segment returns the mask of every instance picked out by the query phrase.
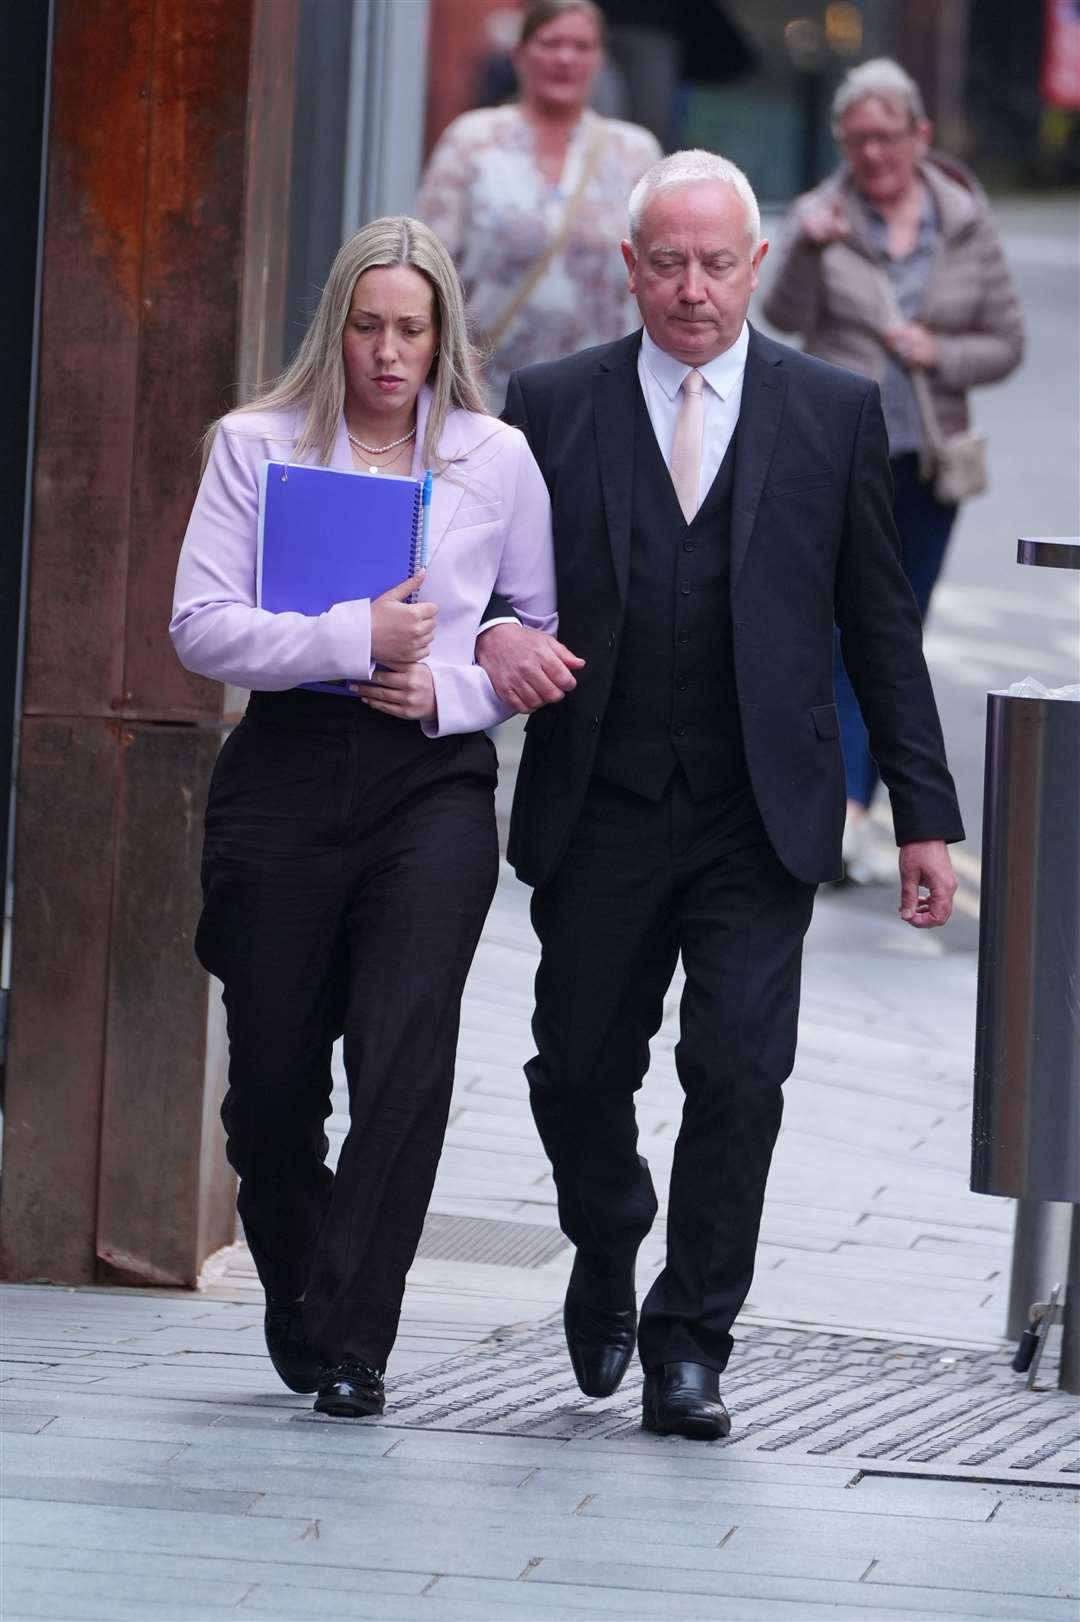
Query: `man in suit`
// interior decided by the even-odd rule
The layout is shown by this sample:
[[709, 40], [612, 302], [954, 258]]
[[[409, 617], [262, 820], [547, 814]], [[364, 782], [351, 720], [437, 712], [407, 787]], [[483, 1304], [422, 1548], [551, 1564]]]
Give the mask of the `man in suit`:
[[[945, 843], [964, 837], [922, 649], [918, 614], [899, 562], [878, 386], [762, 337], [745, 320], [767, 245], [747, 177], [723, 159], [703, 152], [673, 154], [646, 173], [630, 200], [631, 239], [621, 245], [645, 331], [511, 377], [505, 416], [525, 432], [553, 499], [561, 642], [506, 624], [482, 633], [476, 653], [503, 697], [530, 713], [513, 812], [509, 858], [534, 892], [532, 915], [542, 948], [528, 1077], [535, 1119], [554, 1171], [562, 1228], [577, 1249], [564, 1313], [571, 1360], [582, 1390], [599, 1397], [617, 1388], [637, 1344], [645, 1375], [642, 1423], [651, 1430], [712, 1440], [731, 1428], [718, 1386], [732, 1346], [731, 1327], [750, 1287], [765, 1184], [795, 1050], [801, 953], [817, 883], [838, 878], [846, 793], [831, 682], [834, 620], [891, 800], [901, 871], [901, 918], [918, 929], [946, 922], [956, 887]], [[634, 1102], [679, 953], [686, 975], [675, 1060], [686, 1100], [671, 1173], [666, 1264], [636, 1315], [633, 1260], [658, 1208], [647, 1165], [638, 1153]]]

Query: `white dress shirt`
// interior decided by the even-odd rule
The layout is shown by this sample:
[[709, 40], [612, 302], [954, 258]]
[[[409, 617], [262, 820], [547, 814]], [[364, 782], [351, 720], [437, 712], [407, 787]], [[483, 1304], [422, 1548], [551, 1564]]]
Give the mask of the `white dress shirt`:
[[[704, 423], [699, 504], [705, 499], [727, 451], [738, 421], [750, 330], [745, 320], [739, 336], [731, 347], [698, 369], [704, 380]], [[638, 375], [650, 421], [666, 466], [670, 469], [675, 426], [682, 402], [681, 388], [684, 378], [693, 368], [664, 352], [644, 330], [638, 360]]]
[[[739, 335], [730, 348], [699, 369], [704, 380], [704, 422], [699, 505], [704, 500], [716, 476], [737, 426], [749, 340], [749, 328], [745, 320]], [[675, 425], [682, 402], [681, 390], [683, 379], [692, 368], [660, 349], [643, 329], [638, 361], [638, 375], [650, 421], [666, 467], [670, 468]], [[502, 623], [516, 623], [515, 618], [494, 616], [481, 622], [480, 633]]]

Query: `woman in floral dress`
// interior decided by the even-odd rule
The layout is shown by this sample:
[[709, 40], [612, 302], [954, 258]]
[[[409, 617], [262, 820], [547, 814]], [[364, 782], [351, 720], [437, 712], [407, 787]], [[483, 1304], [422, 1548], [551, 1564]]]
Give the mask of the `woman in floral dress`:
[[636, 125], [595, 115], [586, 105], [603, 53], [603, 16], [590, 0], [537, 0], [526, 9], [514, 64], [520, 86], [518, 103], [466, 113], [452, 123], [438, 142], [421, 183], [415, 212], [439, 233], [458, 265], [477, 338], [487, 337], [493, 352], [484, 377], [492, 410], [501, 410], [508, 376], [515, 369], [620, 337], [639, 324], [617, 244], [625, 229], [627, 200], [635, 182], [662, 155], [653, 134]]

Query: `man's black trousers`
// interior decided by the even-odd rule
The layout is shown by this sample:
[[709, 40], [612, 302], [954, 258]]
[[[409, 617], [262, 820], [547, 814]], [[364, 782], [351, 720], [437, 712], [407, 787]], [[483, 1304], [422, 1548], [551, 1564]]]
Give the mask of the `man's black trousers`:
[[[203, 871], [204, 907], [195, 942], [201, 963], [222, 980], [230, 1046], [229, 1087], [222, 1108], [230, 1159], [240, 1178], [238, 1208], [266, 1293], [289, 1300], [304, 1295], [306, 1330], [329, 1364], [354, 1359], [383, 1368], [395, 1337], [403, 1292], [430, 1198], [449, 1109], [462, 990], [496, 883], [498, 861], [493, 799], [496, 770], [493, 746], [483, 734], [428, 740], [417, 725], [381, 716], [354, 699], [298, 691], [253, 695], [246, 717], [225, 743], [213, 777], [207, 808]], [[343, 1033], [351, 1121], [335, 1177], [325, 1165], [333, 1042]]]
[[568, 850], [552, 879], [534, 892], [532, 916], [542, 946], [533, 1030], [538, 1052], [526, 1067], [536, 1123], [552, 1163], [563, 1230], [595, 1272], [621, 1272], [651, 1226], [658, 1206], [646, 1162], [639, 1156], [634, 1096], [648, 1068], [650, 1040], [661, 1025], [664, 998], [681, 952], [686, 978], [675, 1061], [685, 1100], [670, 1184], [666, 1265], [642, 1305], [638, 1349], [645, 1368], [681, 1359], [723, 1370], [732, 1348], [731, 1327], [750, 1287], [767, 1173], [782, 1114], [782, 1085], [794, 1063], [803, 937], [811, 917], [815, 889], [784, 870], [767, 839], [748, 787], [696, 804], [679, 770], [658, 803], [594, 778]]

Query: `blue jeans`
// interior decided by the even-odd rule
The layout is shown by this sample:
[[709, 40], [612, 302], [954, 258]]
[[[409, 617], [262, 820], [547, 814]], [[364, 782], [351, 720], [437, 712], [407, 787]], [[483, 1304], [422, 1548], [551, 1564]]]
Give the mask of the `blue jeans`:
[[[919, 479], [918, 456], [913, 452], [890, 460], [894, 484], [894, 517], [900, 538], [902, 566], [917, 603], [921, 619], [925, 620], [933, 587], [942, 568], [947, 544], [958, 511], [956, 504], [943, 504], [934, 497], [931, 486]], [[834, 686], [849, 799], [869, 807], [878, 781], [877, 767], [869, 752], [866, 728], [840, 653], [839, 631], [834, 632]]]

